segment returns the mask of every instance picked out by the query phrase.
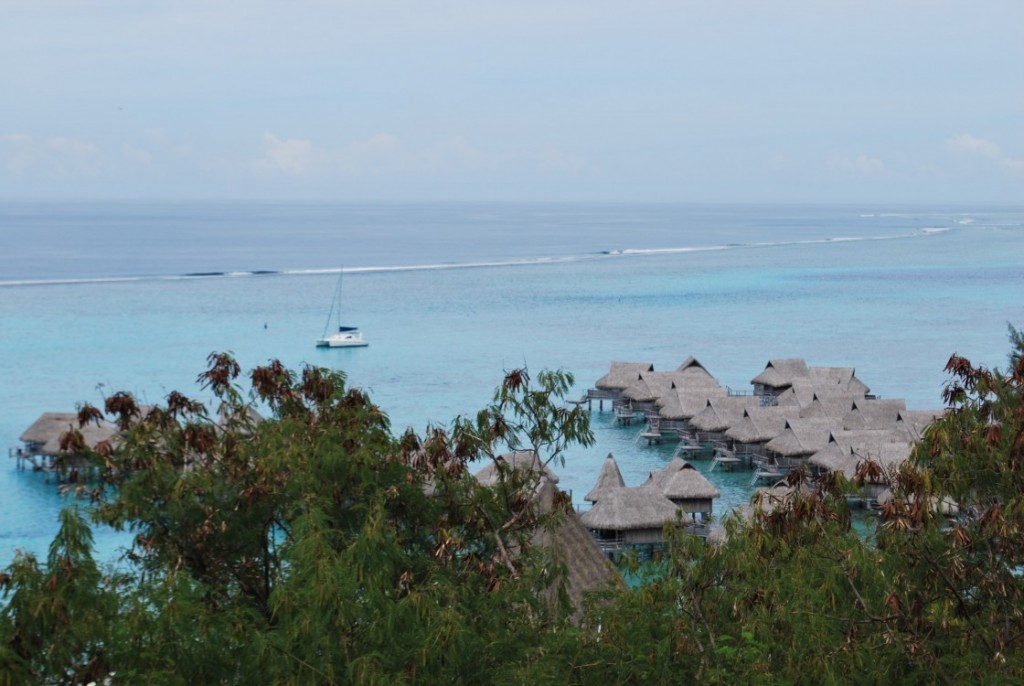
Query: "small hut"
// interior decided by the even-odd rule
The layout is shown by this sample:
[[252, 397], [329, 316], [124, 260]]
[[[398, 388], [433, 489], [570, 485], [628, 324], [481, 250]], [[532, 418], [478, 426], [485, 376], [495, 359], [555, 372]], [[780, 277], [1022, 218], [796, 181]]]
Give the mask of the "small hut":
[[767, 442], [779, 435], [785, 428], [787, 419], [798, 415], [799, 409], [794, 406], [762, 406], [746, 409], [742, 418], [725, 432], [725, 438], [734, 442], [736, 452], [748, 454], [761, 450]]
[[783, 432], [765, 444], [765, 448], [782, 459], [780, 464], [794, 465], [800, 463], [825, 447], [828, 443], [832, 430], [838, 428], [831, 419], [787, 419]]
[[621, 401], [623, 391], [638, 381], [643, 373], [654, 371], [654, 365], [650, 363], [625, 362], [613, 361], [608, 373], [598, 379], [595, 383], [595, 388], [588, 391], [584, 399], [589, 400], [597, 399], [601, 401], [609, 399], [615, 402]]
[[873, 399], [859, 399], [854, 401], [851, 410], [844, 419], [843, 426], [847, 430], [892, 428], [897, 422], [901, 412], [906, 411], [906, 404], [904, 399], [891, 399], [887, 400]]
[[661, 483], [661, 493], [695, 521], [699, 513], [702, 519], [713, 512], [713, 501], [721, 495], [719, 490], [689, 463], [684, 463], [682, 467], [678, 469]]
[[663, 530], [666, 523], [690, 524], [692, 520], [680, 511], [675, 504], [663, 496], [645, 487], [616, 489], [599, 499], [592, 508], [581, 516], [582, 522], [594, 535], [602, 549], [610, 553], [626, 545], [657, 544], [663, 542]]
[[604, 461], [596, 483], [594, 487], [584, 498], [585, 501], [593, 503], [598, 501], [601, 497], [614, 490], [625, 488], [625, 483], [613, 454], [609, 453]]
[[26, 463], [38, 470], [63, 471], [73, 470], [79, 466], [81, 456], [70, 450], [66, 450], [61, 447], [62, 440], [68, 433], [76, 430], [81, 434], [84, 446], [89, 449], [95, 449], [100, 442], [118, 440], [119, 432], [113, 423], [102, 419], [99, 424], [91, 422], [80, 428], [77, 413], [48, 412], [43, 414], [18, 437], [24, 446], [15, 452], [19, 468]]
[[690, 429], [697, 432], [700, 440], [709, 441], [722, 440], [726, 431], [741, 419], [745, 410], [754, 407], [760, 407], [760, 398], [748, 395], [746, 396], [721, 396], [708, 398], [704, 409], [692, 417], [689, 421]]
[[809, 374], [806, 362], [803, 358], [781, 358], [769, 360], [764, 370], [751, 380], [755, 395], [762, 395], [775, 396], [793, 385], [794, 380], [800, 378], [806, 378]]
[[[555, 512], [560, 500], [557, 475], [541, 462], [533, 451], [516, 451], [502, 456], [479, 471], [475, 476], [482, 485], [492, 486], [498, 483], [504, 469], [529, 470], [538, 479], [533, 488], [532, 496], [542, 514], [554, 513], [551, 524], [537, 528], [532, 537], [532, 544], [541, 550], [552, 565], [565, 568], [567, 573], [564, 589], [572, 602], [574, 620], [581, 616], [584, 596], [588, 593], [606, 589], [621, 581], [572, 507]], [[556, 603], [559, 589], [552, 587], [544, 593], [550, 602]]]
[[676, 388], [670, 393], [663, 397], [659, 410], [659, 414], [662, 420], [661, 425], [663, 429], [672, 429], [678, 431], [686, 431], [690, 430], [689, 420], [705, 408], [709, 399], [727, 397], [728, 390], [720, 386], [703, 386], [705, 387]]

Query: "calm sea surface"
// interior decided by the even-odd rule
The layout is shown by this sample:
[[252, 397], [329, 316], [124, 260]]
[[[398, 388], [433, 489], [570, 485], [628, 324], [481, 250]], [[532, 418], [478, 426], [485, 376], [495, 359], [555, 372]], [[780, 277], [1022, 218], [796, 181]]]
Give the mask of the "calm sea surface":
[[[130, 390], [147, 402], [160, 402], [172, 389], [197, 394], [194, 381], [210, 351], [232, 351], [247, 369], [276, 357], [294, 368], [309, 363], [345, 370], [351, 384], [368, 388], [399, 430], [474, 412], [486, 403], [506, 368], [564, 368], [576, 374], [578, 394], [606, 372], [611, 360], [649, 361], [666, 371], [693, 354], [724, 384], [745, 390], [771, 357], [805, 357], [810, 365], [852, 366], [878, 396], [903, 397], [914, 410], [939, 407], [945, 361], [953, 351], [990, 366], [1004, 366], [1008, 347], [1006, 324], [1024, 325], [1024, 208], [956, 207], [463, 204], [293, 205], [95, 203], [39, 204], [0, 203], [0, 447], [15, 446], [20, 433], [44, 411], [67, 411], [117, 390]], [[0, 461], [0, 567], [9, 563], [18, 548], [43, 555], [54, 533], [61, 499], [41, 474], [15, 471], [14, 459]], [[636, 443], [637, 429], [615, 427], [609, 414], [593, 414], [598, 446], [569, 453], [560, 482], [581, 503], [608, 451], [615, 454], [628, 484], [635, 485], [668, 460], [675, 446], [649, 447]], [[360, 326], [371, 343], [367, 349], [316, 350], [342, 265], [346, 321]], [[710, 474], [723, 493], [719, 511], [747, 500], [749, 473]], [[111, 560], [124, 536], [99, 530], [97, 540]]]

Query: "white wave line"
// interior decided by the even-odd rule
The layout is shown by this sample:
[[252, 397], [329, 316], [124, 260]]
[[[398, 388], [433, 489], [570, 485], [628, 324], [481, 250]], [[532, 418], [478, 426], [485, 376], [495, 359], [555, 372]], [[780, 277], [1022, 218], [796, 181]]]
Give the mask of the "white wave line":
[[528, 266], [569, 263], [592, 260], [719, 251], [735, 249], [750, 249], [881, 240], [892, 240], [935, 235], [952, 231], [951, 227], [928, 227], [909, 233], [868, 237], [841, 236], [801, 240], [756, 242], [699, 246], [688, 246], [657, 248], [626, 248], [579, 255], [549, 256], [531, 258], [483, 260], [484, 261], [430, 263], [415, 265], [388, 265], [339, 268], [308, 268], [300, 269], [205, 272], [171, 275], [152, 275], [37, 279], [23, 279], [0, 281], [0, 287], [49, 286], [123, 283], [149, 281], [185, 281], [205, 279], [254, 277], [279, 275], [300, 276], [327, 275], [342, 272], [349, 274], [365, 274]]

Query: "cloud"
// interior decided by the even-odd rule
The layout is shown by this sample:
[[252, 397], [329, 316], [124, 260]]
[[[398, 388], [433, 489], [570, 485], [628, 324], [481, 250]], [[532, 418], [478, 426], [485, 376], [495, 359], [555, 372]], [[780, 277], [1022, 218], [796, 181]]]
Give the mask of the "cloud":
[[886, 165], [881, 159], [870, 157], [864, 154], [860, 154], [853, 158], [838, 156], [834, 157], [827, 161], [827, 165], [831, 170], [846, 174], [853, 174], [863, 176], [873, 176], [881, 174], [886, 171]]
[[257, 162], [256, 167], [260, 171], [277, 171], [291, 176], [304, 174], [310, 167], [313, 161], [315, 152], [311, 141], [291, 138], [283, 140], [270, 133], [265, 133], [263, 137], [264, 147], [264, 157]]
[[71, 176], [80, 175], [93, 176], [101, 170], [102, 162], [99, 147], [90, 142], [72, 138], [60, 137], [37, 139], [32, 135], [20, 133], [0, 134], [0, 156], [7, 171], [19, 176], [34, 172], [63, 176]]
[[993, 142], [976, 137], [969, 133], [963, 133], [947, 139], [946, 144], [947, 149], [955, 153], [965, 156], [989, 160], [1001, 167], [1017, 173], [1024, 173], [1024, 159], [1010, 157], [1004, 154], [1000, 146]]

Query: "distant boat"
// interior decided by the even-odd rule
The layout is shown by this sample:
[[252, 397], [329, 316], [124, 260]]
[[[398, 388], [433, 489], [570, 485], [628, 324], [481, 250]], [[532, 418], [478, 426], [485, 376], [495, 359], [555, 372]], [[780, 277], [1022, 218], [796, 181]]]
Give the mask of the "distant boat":
[[[358, 327], [341, 325], [341, 304], [343, 272], [339, 272], [339, 276], [324, 332], [322, 337], [316, 341], [316, 346], [333, 348], [350, 347], [364, 347], [369, 346]], [[332, 320], [337, 329], [333, 333], [328, 334], [332, 327]]]

